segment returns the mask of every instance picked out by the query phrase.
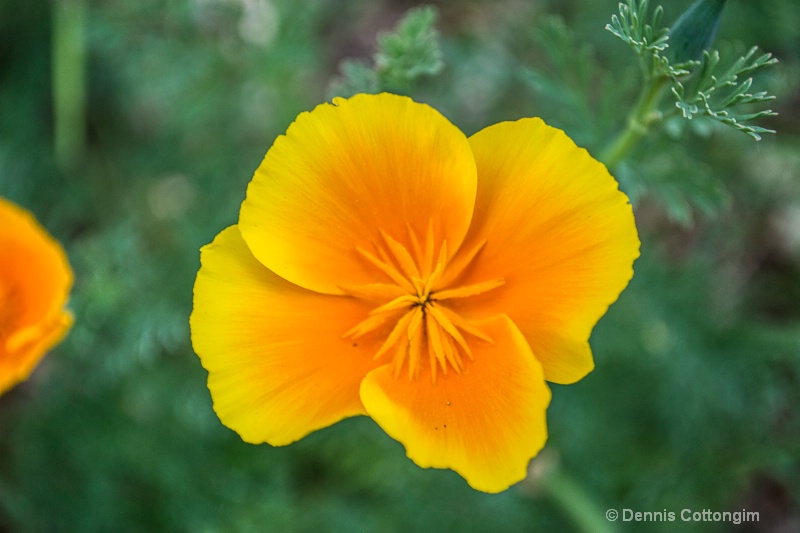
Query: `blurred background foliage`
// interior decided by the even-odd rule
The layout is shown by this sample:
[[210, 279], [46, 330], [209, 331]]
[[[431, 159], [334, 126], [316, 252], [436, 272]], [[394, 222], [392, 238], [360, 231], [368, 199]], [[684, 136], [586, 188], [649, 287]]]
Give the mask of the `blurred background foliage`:
[[[216, 420], [205, 384], [206, 376], [190, 346], [188, 322], [200, 247], [236, 220], [247, 182], [272, 141], [302, 111], [353, 87], [342, 82], [388, 84], [436, 107], [468, 134], [499, 121], [539, 115], [595, 154], [622, 125], [636, 97], [639, 73], [629, 49], [605, 29], [617, 2], [578, 0], [433, 1], [438, 18], [434, 34], [415, 34], [439, 47], [411, 76], [385, 66], [400, 44], [386, 36], [416, 1], [291, 0], [0, 0], [0, 194], [30, 209], [66, 247], [77, 277], [70, 304], [77, 321], [68, 339], [43, 361], [30, 380], [0, 398], [0, 532], [430, 531], [800, 531], [800, 60], [800, 4], [793, 0], [728, 2], [716, 46], [742, 53], [755, 44], [781, 60], [756, 80], [777, 97], [772, 108], [780, 113], [761, 124], [778, 132], [757, 143], [745, 135], [701, 120], [671, 122], [663, 132], [648, 136], [615, 172], [634, 201], [643, 246], [633, 282], [592, 334], [597, 370], [575, 386], [554, 386], [548, 415], [550, 439], [525, 482], [499, 495], [478, 494], [453, 472], [420, 469], [368, 418], [349, 419], [286, 448], [247, 445]], [[759, 511], [759, 523], [608, 523], [605, 509]], [[690, 2], [666, 1], [665, 23], [671, 24]]]

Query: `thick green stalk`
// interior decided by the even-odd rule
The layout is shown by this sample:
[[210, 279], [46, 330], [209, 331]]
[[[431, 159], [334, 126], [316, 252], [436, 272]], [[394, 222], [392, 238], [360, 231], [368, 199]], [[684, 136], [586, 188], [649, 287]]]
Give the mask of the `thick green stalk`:
[[625, 129], [614, 139], [600, 155], [599, 159], [612, 171], [624, 159], [647, 132], [650, 124], [660, 119], [660, 115], [656, 112], [668, 80], [664, 75], [650, 79], [644, 86], [637, 104], [628, 116]]
[[539, 482], [544, 492], [562, 511], [575, 525], [579, 531], [587, 533], [615, 533], [617, 530], [613, 522], [617, 517], [609, 518], [610, 511], [602, 508], [592, 499], [590, 494], [563, 473], [556, 470], [546, 473]]
[[78, 163], [82, 157], [85, 147], [85, 120], [86, 94], [85, 81], [86, 71], [85, 18], [86, 7], [85, 0], [53, 0], [52, 83], [54, 118], [54, 147], [56, 162], [60, 168], [67, 169]]

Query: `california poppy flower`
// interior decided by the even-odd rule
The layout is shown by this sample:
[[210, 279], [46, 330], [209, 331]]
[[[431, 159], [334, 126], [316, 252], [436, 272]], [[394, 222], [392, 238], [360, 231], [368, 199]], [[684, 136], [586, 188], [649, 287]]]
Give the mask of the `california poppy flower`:
[[477, 490], [497, 492], [524, 478], [528, 461], [543, 447], [547, 434], [545, 414], [551, 395], [545, 381], [572, 384], [594, 368], [588, 341], [593, 326], [629, 282], [639, 245], [631, 206], [606, 169], [560, 131], [532, 118], [493, 125], [468, 138], [433, 108], [396, 95], [380, 94], [337, 99], [300, 115], [270, 149], [250, 182], [237, 225], [227, 228], [202, 250], [191, 319], [193, 345], [209, 375], [208, 384], [219, 419], [248, 442], [286, 445], [348, 416], [369, 415], [391, 436], [404, 444], [409, 457], [422, 467], [452, 468]]
[[73, 278], [66, 254], [60, 244], [41, 227], [30, 212], [0, 197], [0, 393], [5, 392], [19, 382], [27, 379], [42, 357], [65, 336], [72, 324], [72, 315], [64, 309], [72, 284]]

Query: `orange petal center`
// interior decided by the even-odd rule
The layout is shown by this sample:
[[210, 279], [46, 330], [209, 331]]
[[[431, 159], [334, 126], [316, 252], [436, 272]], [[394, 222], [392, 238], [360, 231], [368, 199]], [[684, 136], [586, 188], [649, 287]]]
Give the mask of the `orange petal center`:
[[15, 325], [15, 318], [18, 312], [19, 303], [16, 293], [11, 286], [5, 283], [0, 278], [0, 349], [5, 346], [6, 340]]
[[467, 340], [472, 337], [493, 342], [487, 334], [447, 307], [447, 300], [465, 298], [483, 293], [503, 285], [503, 279], [493, 279], [458, 287], [447, 286], [476, 256], [485, 243], [481, 243], [467, 256], [470, 260], [454, 264], [448, 263], [447, 240], [442, 240], [437, 253], [431, 222], [423, 244], [408, 226], [411, 251], [381, 229], [382, 242], [374, 244], [374, 253], [357, 247], [357, 253], [384, 276], [384, 281], [367, 285], [340, 287], [346, 294], [380, 304], [371, 311], [367, 317], [344, 334], [345, 337], [356, 339], [382, 328], [389, 332], [375, 356], [376, 359], [389, 355], [392, 359], [394, 374], [397, 378], [405, 365], [410, 379], [418, 379], [423, 364], [429, 364], [433, 383], [439, 369], [445, 374], [451, 369], [459, 374], [464, 370], [465, 358], [472, 359], [473, 353]]

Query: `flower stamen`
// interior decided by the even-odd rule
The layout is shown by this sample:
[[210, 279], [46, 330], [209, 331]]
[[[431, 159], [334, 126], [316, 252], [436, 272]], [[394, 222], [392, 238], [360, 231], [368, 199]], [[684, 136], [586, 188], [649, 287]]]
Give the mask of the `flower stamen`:
[[358, 286], [339, 286], [340, 289], [347, 295], [377, 303], [384, 302], [401, 296], [407, 293], [402, 288], [394, 284], [377, 283]]
[[487, 334], [459, 315], [451, 311], [445, 307], [440, 307], [441, 312], [457, 327], [473, 336], [490, 343], [494, 345], [494, 340]]
[[404, 315], [397, 323], [392, 331], [374, 357], [374, 359], [378, 359], [392, 347], [400, 341], [404, 331], [407, 331], [412, 318], [412, 313], [410, 312]]
[[424, 317], [423, 308], [422, 306], [416, 306], [412, 312], [413, 314], [412, 318], [409, 324], [408, 331], [408, 337], [410, 341], [416, 334], [419, 327], [422, 323]]
[[420, 273], [413, 259], [405, 247], [393, 239], [381, 229], [380, 232], [390, 250], [397, 261], [400, 267], [405, 274], [407, 279], [414, 279], [420, 277]]
[[469, 357], [470, 359], [474, 359], [472, 353], [466, 341], [452, 322], [441, 311], [438, 306], [432, 305], [427, 308], [428, 312], [445, 331], [453, 338]]
[[385, 314], [381, 314], [379, 315], [372, 315], [349, 330], [342, 336], [345, 338], [357, 339], [367, 334], [376, 330], [389, 321], [393, 316]]
[[467, 253], [461, 254], [457, 254], [450, 263], [447, 270], [447, 274], [442, 280], [442, 285], [448, 285], [456, 280], [474, 260], [486, 244], [487, 240], [484, 240], [471, 248]]
[[370, 313], [370, 315], [374, 315], [398, 309], [407, 308], [417, 303], [417, 298], [409, 294], [405, 294], [385, 304], [374, 309]]
[[495, 279], [461, 287], [437, 292], [436, 295], [436, 300], [444, 300], [452, 298], [462, 298], [477, 295], [501, 286], [505, 283], [503, 279]]
[[357, 246], [356, 251], [373, 265], [390, 277], [396, 284], [411, 292], [413, 290], [413, 286], [392, 266], [387, 262], [385, 262], [375, 256], [362, 248]]
[[[474, 354], [464, 333], [487, 342], [492, 342], [491, 338], [469, 321], [445, 306], [443, 302], [450, 299], [474, 296], [502, 286], [505, 281], [496, 279], [459, 287], [440, 289], [445, 279], [456, 279], [449, 272], [447, 240], [442, 239], [437, 255], [432, 221], [430, 220], [423, 249], [411, 226], [407, 224], [410, 245], [414, 253], [409, 253], [408, 248], [383, 230], [379, 229], [385, 247], [374, 242], [375, 254], [357, 246], [356, 251], [394, 283], [375, 283], [362, 286], [341, 288], [346, 294], [382, 304], [374, 308], [364, 320], [346, 333], [345, 337], [357, 338], [385, 327], [397, 320], [373, 357], [377, 360], [391, 351], [393, 373], [396, 378], [407, 363], [409, 379], [418, 379], [421, 370], [423, 353], [427, 352], [431, 381], [436, 383], [439, 370], [445, 376], [450, 369], [461, 375], [465, 367], [462, 352], [472, 361]], [[458, 272], [462, 271], [483, 247], [483, 242], [459, 260]]]

